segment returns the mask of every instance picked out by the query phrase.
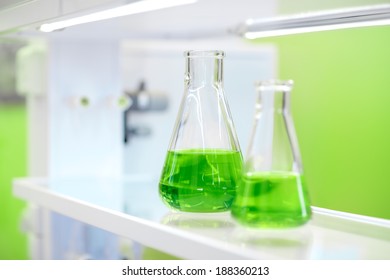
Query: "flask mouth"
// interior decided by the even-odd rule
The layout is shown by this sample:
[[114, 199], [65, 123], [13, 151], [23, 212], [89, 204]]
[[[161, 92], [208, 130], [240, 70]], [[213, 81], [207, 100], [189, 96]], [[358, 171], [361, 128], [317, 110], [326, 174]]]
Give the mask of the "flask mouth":
[[259, 91], [280, 91], [287, 92], [291, 91], [292, 88], [294, 83], [293, 80], [280, 80], [270, 79], [272, 80], [268, 80], [255, 82], [255, 88]]
[[225, 52], [221, 50], [189, 50], [184, 52], [184, 56], [188, 58], [199, 57], [210, 57], [221, 58], [225, 57]]

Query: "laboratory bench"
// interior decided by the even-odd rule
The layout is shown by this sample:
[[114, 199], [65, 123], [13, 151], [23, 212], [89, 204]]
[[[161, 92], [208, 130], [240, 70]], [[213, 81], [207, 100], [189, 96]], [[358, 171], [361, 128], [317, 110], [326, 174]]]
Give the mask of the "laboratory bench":
[[217, 213], [190, 213], [174, 212], [165, 206], [158, 195], [158, 179], [150, 179], [146, 176], [129, 176], [119, 179], [75, 178], [50, 179], [46, 178], [26, 178], [14, 179], [13, 190], [15, 196], [39, 207], [55, 212], [139, 243], [145, 246], [185, 259], [298, 259], [347, 259], [351, 260], [362, 259], [390, 259], [390, 221], [388, 220], [314, 207], [312, 218], [305, 226], [289, 229], [254, 229], [241, 226], [232, 219], [229, 212]]

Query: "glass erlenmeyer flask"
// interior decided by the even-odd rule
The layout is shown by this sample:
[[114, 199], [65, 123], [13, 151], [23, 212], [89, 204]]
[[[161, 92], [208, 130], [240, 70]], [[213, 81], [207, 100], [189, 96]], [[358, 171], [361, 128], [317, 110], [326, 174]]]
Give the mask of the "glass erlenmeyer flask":
[[311, 216], [311, 210], [307, 190], [303, 176], [303, 172], [297, 139], [290, 110], [290, 93], [293, 83], [292, 81], [281, 81], [271, 80], [256, 84], [257, 96], [253, 129], [245, 161], [244, 172], [237, 190], [237, 195], [232, 208], [232, 216], [239, 222], [245, 225], [256, 227], [291, 227], [301, 225], [307, 222]]
[[186, 61], [185, 90], [162, 172], [159, 186], [160, 194], [164, 202], [174, 209], [191, 212], [217, 212], [229, 210], [235, 195], [238, 181], [242, 171], [242, 156], [228, 105], [224, 95], [222, 71], [224, 51], [187, 51], [185, 55]]

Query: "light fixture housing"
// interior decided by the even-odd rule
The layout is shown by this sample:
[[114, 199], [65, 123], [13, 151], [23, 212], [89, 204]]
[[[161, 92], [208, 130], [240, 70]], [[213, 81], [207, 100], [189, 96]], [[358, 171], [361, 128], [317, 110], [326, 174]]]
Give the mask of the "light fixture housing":
[[371, 26], [390, 25], [390, 5], [381, 5], [367, 6], [355, 8], [331, 10], [320, 12], [313, 12], [289, 16], [279, 17], [268, 19], [249, 19], [233, 30], [233, 32], [248, 39], [252, 39], [279, 36], [304, 33], [341, 29], [353, 28]]
[[48, 23], [42, 24], [39, 28], [40, 31], [45, 32], [50, 32], [68, 27], [86, 23], [124, 16], [129, 15], [142, 13], [167, 8], [178, 6], [186, 5], [195, 3], [198, 0], [141, 0], [143, 1], [132, 2], [132, 3], [109, 9], [81, 16], [69, 18], [64, 20]]

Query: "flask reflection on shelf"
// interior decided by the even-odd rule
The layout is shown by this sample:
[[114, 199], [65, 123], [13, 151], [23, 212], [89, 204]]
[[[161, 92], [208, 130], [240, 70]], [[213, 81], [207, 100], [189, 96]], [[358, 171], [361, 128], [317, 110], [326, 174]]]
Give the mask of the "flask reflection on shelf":
[[234, 228], [235, 224], [230, 218], [228, 214], [224, 213], [209, 213], [205, 214], [199, 213], [183, 213], [171, 212], [165, 216], [162, 220], [162, 224], [168, 225], [180, 228], [195, 229], [219, 229]]
[[233, 242], [238, 244], [243, 247], [249, 247], [257, 250], [261, 250], [264, 254], [268, 254], [278, 259], [307, 259], [311, 253], [311, 249], [313, 246], [313, 234], [309, 227], [306, 225], [301, 227], [295, 228], [278, 230], [276, 229], [257, 229], [239, 226], [237, 227], [232, 236]]

